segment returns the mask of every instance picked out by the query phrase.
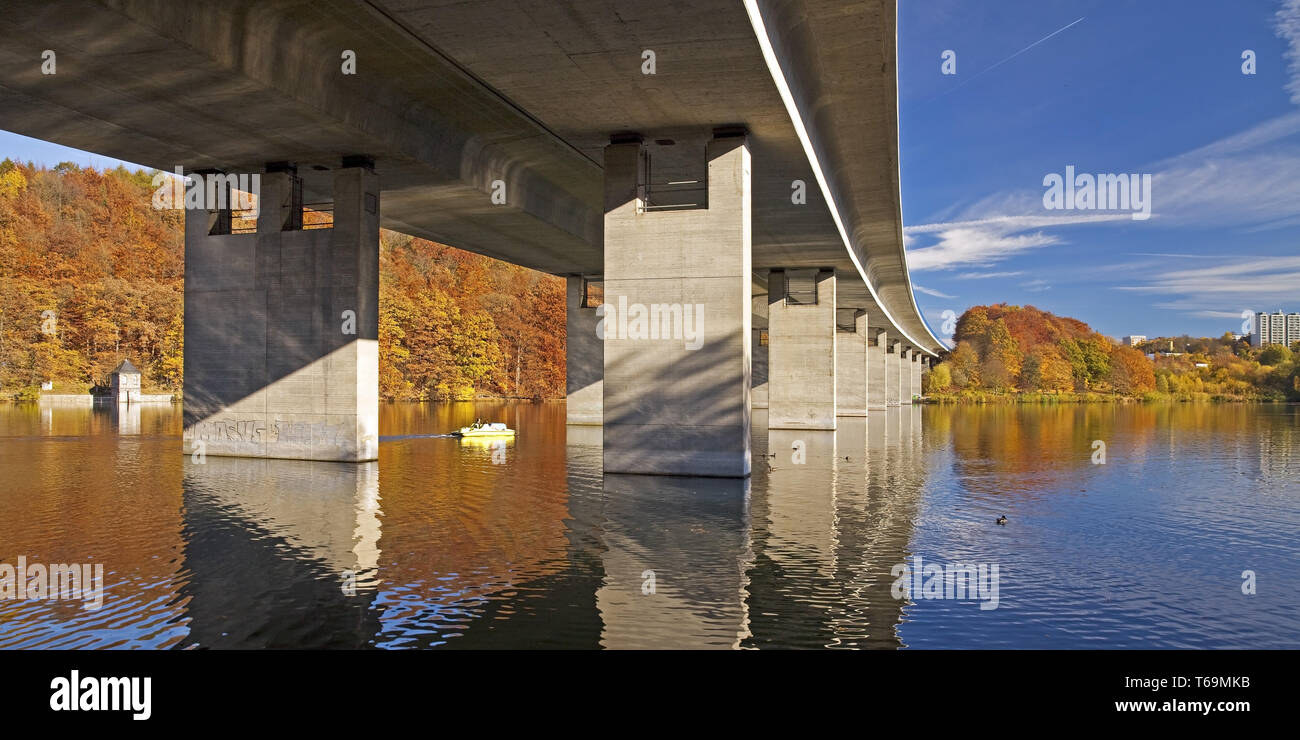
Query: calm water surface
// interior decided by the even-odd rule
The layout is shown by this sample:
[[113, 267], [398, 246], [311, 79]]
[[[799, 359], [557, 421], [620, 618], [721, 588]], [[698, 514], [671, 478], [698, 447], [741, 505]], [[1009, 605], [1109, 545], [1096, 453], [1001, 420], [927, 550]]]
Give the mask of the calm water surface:
[[[601, 475], [600, 429], [565, 426], [563, 404], [465, 404], [383, 405], [380, 461], [362, 465], [208, 457], [201, 465], [180, 454], [181, 413], [166, 405], [125, 411], [0, 404], [0, 562], [103, 563], [106, 573], [105, 606], [96, 612], [69, 601], [0, 601], [0, 647], [306, 648], [705, 648], [1300, 647], [1300, 406], [1231, 405], [908, 408], [875, 412], [867, 419], [841, 419], [838, 432], [767, 432], [765, 412], [755, 411], [755, 475], [748, 481]], [[980, 609], [981, 600], [894, 597], [896, 565], [921, 562], [998, 565], [997, 608]], [[507, 421], [521, 436], [504, 443], [431, 437], [480, 418]], [[1243, 571], [1254, 571], [1257, 594], [1242, 594]], [[1106, 464], [1093, 464], [1096, 440], [1105, 443]]]

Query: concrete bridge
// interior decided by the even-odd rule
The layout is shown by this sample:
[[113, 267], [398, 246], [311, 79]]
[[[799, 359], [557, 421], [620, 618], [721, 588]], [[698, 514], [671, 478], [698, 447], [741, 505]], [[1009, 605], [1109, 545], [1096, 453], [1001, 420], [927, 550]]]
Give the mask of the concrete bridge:
[[[0, 128], [170, 171], [260, 175], [257, 219], [244, 230], [228, 202], [186, 209], [185, 447], [216, 455], [364, 461], [377, 454], [378, 231], [381, 226], [568, 277], [569, 422], [602, 425], [605, 471], [728, 476], [749, 475], [751, 407], [766, 405], [771, 429], [828, 430], [840, 416], [912, 402], [923, 366], [943, 349], [916, 307], [905, 264], [899, 191], [895, 5], [891, 0], [696, 0], [670, 4], [609, 0], [370, 0], [175, 2], [169, 0], [17, 1], [0, 18]], [[332, 213], [332, 229], [304, 223], [304, 205]]]

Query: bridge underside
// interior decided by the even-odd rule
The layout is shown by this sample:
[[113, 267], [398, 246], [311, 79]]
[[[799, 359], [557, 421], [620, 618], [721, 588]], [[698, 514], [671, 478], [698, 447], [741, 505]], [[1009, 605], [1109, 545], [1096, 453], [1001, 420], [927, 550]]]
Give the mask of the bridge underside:
[[[391, 0], [182, 4], [158, 0], [102, 2], [15, 2], [0, 21], [0, 127], [166, 170], [287, 173], [301, 192], [270, 207], [329, 201], [336, 207], [334, 234], [322, 237], [277, 214], [248, 235], [223, 232], [218, 210], [189, 214], [187, 230], [187, 436], [209, 434], [209, 453], [357, 460], [373, 458], [372, 327], [377, 317], [374, 232], [382, 226], [570, 278], [569, 365], [572, 422], [605, 422], [607, 468], [615, 471], [747, 475], [749, 407], [767, 404], [777, 426], [831, 428], [837, 415], [908, 402], [919, 389], [919, 357], [942, 350], [915, 308], [904, 262], [898, 187], [894, 4], [883, 0], [845, 6], [831, 0], [701, 0], [673, 8], [597, 0], [495, 0], [450, 4]], [[606, 304], [701, 306], [701, 346], [666, 350], [665, 340], [596, 334], [597, 309], [582, 298], [582, 285], [603, 278]], [[639, 159], [631, 170], [611, 171], [611, 152], [632, 148]], [[364, 194], [354, 221], [339, 205], [356, 191]], [[340, 330], [344, 311], [355, 311], [355, 335]], [[58, 55], [54, 75], [41, 69], [45, 49]], [[801, 291], [812, 274], [813, 299]]]

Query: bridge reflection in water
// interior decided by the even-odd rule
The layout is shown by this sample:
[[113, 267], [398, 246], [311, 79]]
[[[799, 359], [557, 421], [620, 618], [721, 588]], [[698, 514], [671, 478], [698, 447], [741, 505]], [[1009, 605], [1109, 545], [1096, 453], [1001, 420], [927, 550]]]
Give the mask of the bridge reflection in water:
[[379, 463], [356, 464], [218, 457], [209, 457], [201, 464], [186, 458], [183, 485], [186, 583], [181, 587], [191, 630], [183, 645], [219, 648], [324, 648], [357, 646], [357, 635], [377, 632], [378, 620], [369, 607], [379, 586], [380, 532]]
[[919, 408], [892, 408], [864, 418], [842, 419], [839, 432], [771, 432], [764, 440], [762, 416], [756, 419], [757, 472], [751, 480], [601, 475], [600, 428], [564, 426], [561, 407], [523, 406], [510, 409], [519, 439], [477, 444], [428, 436], [485, 413], [481, 405], [389, 409], [386, 427], [404, 432], [383, 442], [380, 463], [360, 464], [210, 458], [202, 465], [186, 462], [184, 475], [187, 644], [209, 647], [464, 647], [748, 648], [773, 645], [895, 647], [903, 603], [890, 596], [889, 568], [904, 559], [922, 488]]
[[181, 589], [189, 628], [183, 645], [237, 648], [383, 648], [539, 646], [605, 648], [755, 648], [766, 645], [896, 646], [902, 603], [889, 595], [889, 566], [903, 560], [922, 486], [918, 465], [920, 408], [892, 408], [865, 419], [842, 419], [839, 432], [775, 432], [755, 440], [759, 470], [751, 480], [602, 475], [599, 428], [564, 427], [561, 407], [526, 406], [513, 409], [513, 423], [524, 430], [515, 441], [472, 444], [427, 436], [484, 412], [467, 407], [393, 408], [386, 428], [405, 432], [383, 442], [380, 463], [355, 464], [224, 458], [184, 463], [185, 575]]
[[[601, 429], [566, 425], [562, 404], [386, 405], [379, 462], [358, 464], [207, 456], [202, 462], [178, 453], [180, 411], [168, 405], [131, 410], [15, 408], [0, 414], [0, 468], [19, 495], [0, 499], [5, 532], [0, 562], [14, 563], [18, 554], [51, 562], [105, 562], [108, 591], [101, 612], [59, 602], [0, 602], [0, 647], [355, 648], [747, 648], [773, 646], [896, 646], [902, 603], [889, 596], [889, 568], [906, 556], [924, 480], [918, 408], [892, 408], [865, 419], [842, 419], [839, 432], [766, 432], [763, 411], [755, 417], [755, 473], [751, 480], [601, 475]], [[521, 432], [516, 440], [471, 442], [435, 436], [479, 418], [502, 419]]]
[[[565, 426], [563, 405], [387, 405], [377, 465], [209, 458], [201, 464], [179, 453], [180, 413], [168, 405], [129, 410], [0, 405], [0, 563], [103, 563], [104, 607], [88, 611], [75, 601], [0, 599], [0, 648], [209, 647], [399, 648], [604, 647], [1198, 647], [1297, 646], [1295, 529], [1300, 526], [1300, 491], [1295, 476], [1300, 407], [1275, 405], [895, 407], [863, 419], [842, 418], [837, 432], [755, 434], [755, 475], [748, 481], [601, 475], [600, 429]], [[932, 563], [1000, 563], [1000, 607], [986, 611], [970, 600], [895, 600], [891, 569], [913, 555]], [[474, 444], [435, 436], [480, 417], [507, 421], [522, 434], [504, 444]], [[1251, 568], [1279, 585], [1243, 599], [1238, 576], [1247, 555]], [[1092, 465], [1092, 443], [1107, 440], [1108, 464]]]

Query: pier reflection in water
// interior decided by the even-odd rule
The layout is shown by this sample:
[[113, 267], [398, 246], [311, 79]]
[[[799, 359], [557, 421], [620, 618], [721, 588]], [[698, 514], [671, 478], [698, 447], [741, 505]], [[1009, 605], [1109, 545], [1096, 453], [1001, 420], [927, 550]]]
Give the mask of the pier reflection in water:
[[210, 456], [201, 464], [184, 457], [185, 562], [188, 576], [182, 588], [190, 629], [183, 646], [258, 648], [321, 648], [357, 646], [359, 636], [376, 632], [378, 622], [369, 607], [379, 586], [380, 532], [379, 463], [358, 464], [216, 457]]
[[[764, 411], [755, 412], [754, 475], [748, 480], [601, 475], [600, 428], [565, 425], [562, 404], [385, 405], [379, 462], [360, 465], [212, 457], [199, 464], [179, 452], [180, 415], [170, 407], [116, 410], [0, 406], [0, 475], [10, 484], [0, 499], [0, 561], [103, 562], [108, 590], [100, 612], [59, 601], [0, 601], [0, 647], [594, 648], [1288, 646], [1298, 644], [1294, 532], [1300, 522], [1295, 407], [892, 408], [864, 418], [840, 418], [837, 432], [767, 431]], [[895, 598], [891, 569], [917, 555], [933, 562], [999, 563], [1002, 577], [999, 608], [981, 611], [977, 602]], [[506, 421], [521, 434], [509, 440], [460, 440], [436, 436], [480, 418]], [[1242, 601], [1238, 576], [1247, 565], [1267, 575], [1277, 588]], [[1095, 439], [1108, 440], [1108, 465], [1089, 462]], [[992, 525], [1005, 512], [1009, 527]]]

